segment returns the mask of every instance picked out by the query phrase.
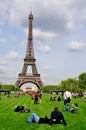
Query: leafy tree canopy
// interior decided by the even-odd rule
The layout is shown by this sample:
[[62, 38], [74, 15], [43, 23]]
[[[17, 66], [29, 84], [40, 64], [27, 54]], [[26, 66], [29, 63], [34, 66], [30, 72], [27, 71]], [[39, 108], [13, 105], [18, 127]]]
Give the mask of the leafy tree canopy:
[[79, 86], [81, 89], [85, 89], [86, 91], [86, 72], [84, 72], [80, 74], [79, 77]]

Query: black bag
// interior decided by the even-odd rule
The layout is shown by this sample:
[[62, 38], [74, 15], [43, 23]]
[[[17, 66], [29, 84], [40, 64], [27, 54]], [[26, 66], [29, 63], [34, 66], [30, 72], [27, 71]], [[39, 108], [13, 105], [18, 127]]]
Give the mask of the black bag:
[[67, 100], [67, 102], [70, 102], [70, 97], [68, 97]]

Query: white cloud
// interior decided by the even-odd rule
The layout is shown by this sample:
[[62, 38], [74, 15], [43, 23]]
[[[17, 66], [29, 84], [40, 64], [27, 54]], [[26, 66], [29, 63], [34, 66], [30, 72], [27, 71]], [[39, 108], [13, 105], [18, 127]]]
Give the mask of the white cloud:
[[0, 37], [0, 44], [7, 43], [7, 39], [3, 37]]
[[86, 47], [86, 45], [83, 43], [75, 41], [73, 41], [69, 43], [68, 46], [68, 50], [71, 51], [77, 52], [78, 51], [83, 51]]
[[[56, 35], [61, 34], [59, 35], [66, 33], [64, 34], [71, 32], [71, 31], [74, 27], [74, 23], [77, 18], [75, 14], [81, 14], [80, 12], [82, 12], [82, 14], [84, 14], [83, 17], [86, 17], [85, 13], [86, 11], [85, 7], [86, 3], [86, 1], [85, 0], [81, 1], [83, 0], [65, 0], [46, 0], [41, 1], [39, 0], [33, 1], [35, 0], [11, 0], [13, 1], [7, 0], [0, 1], [0, 16], [1, 20], [0, 22], [4, 23], [5, 20], [3, 19], [7, 19], [7, 18], [9, 14], [9, 22], [14, 26], [20, 27], [18, 26], [27, 27], [28, 23], [28, 18], [29, 12], [31, 9], [31, 7], [33, 12], [35, 23], [34, 21], [35, 25], [38, 29], [43, 31], [43, 33], [48, 32], [51, 34], [49, 34], [46, 35], [47, 37], [47, 38], [51, 36], [52, 37], [51, 33], [52, 33], [54, 33]], [[45, 35], [46, 34], [42, 34], [43, 35]], [[51, 8], [52, 6], [52, 10]], [[8, 10], [9, 8], [9, 12]], [[27, 22], [26, 20], [27, 18]], [[38, 33], [40, 33], [39, 31]]]
[[2, 34], [2, 30], [0, 28], [0, 36]]
[[8, 10], [10, 6], [11, 1], [9, 0], [0, 0], [0, 26], [4, 25], [4, 24], [6, 21], [8, 17]]
[[17, 73], [14, 66], [13, 67], [13, 63], [15, 66], [15, 61], [14, 63], [10, 61], [17, 60], [18, 59], [18, 55], [17, 52], [13, 51], [10, 52], [5, 56], [1, 58], [0, 59], [1, 63], [0, 61], [0, 78], [1, 82], [6, 83], [11, 83], [12, 82], [13, 84], [13, 80], [15, 80], [16, 79]]
[[[56, 33], [43, 31], [39, 29], [34, 29], [33, 27], [33, 35], [34, 39], [37, 38], [35, 39], [40, 39], [44, 41], [53, 39], [54, 38], [57, 36], [61, 35], [59, 34], [57, 35]], [[28, 28], [24, 28], [24, 33], [25, 31], [26, 36], [28, 36]]]
[[37, 29], [34, 29], [33, 32], [34, 37], [41, 39], [49, 40], [57, 36], [55, 35], [57, 34], [50, 32], [45, 32], [41, 30]]
[[30, 6], [29, 8], [30, 3], [29, 2], [31, 1], [25, 0], [13, 0], [12, 4], [9, 11], [9, 15], [10, 23], [13, 25], [18, 27], [23, 26], [24, 22], [27, 23], [25, 19], [29, 20], [28, 19], [28, 13], [26, 13], [30, 11]]
[[43, 69], [46, 70], [44, 71], [49, 70], [49, 66], [44, 66]]
[[73, 20], [69, 21], [67, 24], [67, 28], [70, 30], [73, 30], [74, 26], [75, 26], [73, 22], [71, 21]]
[[17, 78], [16, 77], [16, 76], [14, 68], [6, 66], [1, 66], [0, 64], [0, 78], [3, 83], [5, 80], [5, 83], [8, 82], [10, 83], [11, 79]]
[[7, 59], [12, 60], [17, 60], [18, 58], [18, 53], [14, 51], [12, 51], [8, 53], [6, 57]]
[[4, 58], [0, 58], [0, 65], [6, 65], [7, 63], [7, 62]]
[[42, 44], [38, 46], [37, 49], [38, 51], [42, 52], [47, 53], [51, 52], [51, 48], [47, 45], [42, 45]]
[[41, 77], [44, 79], [48, 77], [48, 75], [46, 74], [41, 74]]
[[[28, 23], [28, 18], [29, 12], [31, 9], [32, 6], [32, 9], [34, 17], [34, 27], [35, 25], [37, 29], [38, 27], [37, 33], [39, 34], [41, 29], [42, 36], [41, 37], [44, 35], [46, 38], [53, 37], [57, 34], [57, 35], [63, 33], [61, 34], [67, 33], [71, 30], [74, 24], [73, 22], [72, 11], [68, 11], [71, 1], [70, 2], [66, 0], [67, 1], [60, 1], [52, 0], [54, 1], [46, 0], [41, 1], [39, 0], [35, 0], [37, 1], [31, 0], [13, 0], [13, 1], [10, 7], [9, 12], [9, 22], [13, 25], [17, 26], [17, 27], [21, 26], [23, 27], [27, 27]], [[72, 19], [69, 17], [70, 15], [72, 18]], [[52, 6], [52, 10], [51, 8]], [[26, 20], [27, 18], [27, 22]]]

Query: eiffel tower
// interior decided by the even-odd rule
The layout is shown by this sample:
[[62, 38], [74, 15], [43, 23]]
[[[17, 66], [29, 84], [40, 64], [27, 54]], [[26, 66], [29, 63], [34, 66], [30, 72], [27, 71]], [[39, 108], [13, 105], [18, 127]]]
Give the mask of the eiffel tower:
[[[22, 71], [20, 74], [19, 72], [18, 79], [15, 84], [17, 86], [20, 88], [23, 84], [28, 83], [33, 83], [34, 84], [39, 88], [43, 87], [43, 83], [40, 78], [40, 74], [38, 74], [36, 66], [36, 60], [34, 56], [33, 40], [33, 23], [32, 25], [33, 17], [32, 12], [30, 12], [28, 20], [29, 20], [29, 24], [28, 35], [28, 40], [27, 45], [26, 56], [24, 60], [24, 64], [22, 70]], [[28, 75], [27, 71], [29, 67], [30, 67], [30, 68], [32, 72], [31, 74], [29, 73]]]

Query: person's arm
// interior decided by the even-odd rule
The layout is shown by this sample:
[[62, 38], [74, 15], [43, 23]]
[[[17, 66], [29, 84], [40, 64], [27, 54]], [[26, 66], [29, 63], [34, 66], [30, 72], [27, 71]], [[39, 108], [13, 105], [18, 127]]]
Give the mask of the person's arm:
[[50, 117], [50, 121], [49, 125], [52, 125], [52, 120], [53, 122], [52, 118], [53, 120], [53, 113], [52, 111]]
[[62, 113], [61, 114], [61, 119], [63, 124], [66, 125], [67, 125], [67, 124]]

